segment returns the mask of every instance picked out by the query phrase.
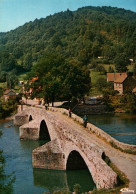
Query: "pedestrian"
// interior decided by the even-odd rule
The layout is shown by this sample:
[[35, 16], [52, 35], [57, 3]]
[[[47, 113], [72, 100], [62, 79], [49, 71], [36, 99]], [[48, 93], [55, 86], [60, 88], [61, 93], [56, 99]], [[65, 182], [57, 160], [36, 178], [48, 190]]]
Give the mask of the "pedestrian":
[[69, 108], [68, 112], [69, 110], [69, 117], [71, 117], [71, 109]]
[[45, 108], [47, 111], [48, 107], [47, 104], [45, 104]]
[[87, 123], [87, 119], [88, 121], [86, 114], [83, 118], [83, 125], [86, 129]]

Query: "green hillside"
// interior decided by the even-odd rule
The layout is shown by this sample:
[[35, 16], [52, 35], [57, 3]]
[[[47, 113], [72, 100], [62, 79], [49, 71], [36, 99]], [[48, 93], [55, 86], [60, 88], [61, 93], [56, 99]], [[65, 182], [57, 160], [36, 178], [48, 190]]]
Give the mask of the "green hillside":
[[37, 19], [33, 22], [26, 23], [26, 24], [16, 29], [6, 33], [0, 33], [0, 71], [10, 71], [14, 69], [19, 73], [30, 71], [31, 67], [47, 52], [58, 53], [68, 60], [76, 59], [86, 65], [90, 64], [93, 60], [98, 58], [98, 56], [102, 56], [102, 63], [114, 63], [115, 60], [120, 57], [120, 53], [125, 59], [136, 58], [136, 13], [122, 9], [109, 7], [85, 7], [73, 12], [69, 10], [52, 15], [45, 18]]

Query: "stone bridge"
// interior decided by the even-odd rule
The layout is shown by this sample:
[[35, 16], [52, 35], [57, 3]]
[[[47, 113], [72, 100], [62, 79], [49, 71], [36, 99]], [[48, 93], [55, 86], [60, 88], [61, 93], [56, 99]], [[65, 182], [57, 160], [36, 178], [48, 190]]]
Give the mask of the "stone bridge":
[[[36, 148], [32, 153], [33, 167], [36, 168], [53, 169], [57, 170], [78, 169], [88, 168], [96, 185], [97, 188], [113, 188], [117, 183], [117, 174], [108, 166], [104, 160], [106, 150], [105, 149], [105, 144], [103, 140], [110, 142], [115, 141], [114, 143], [123, 148], [128, 149], [130, 145], [124, 144], [119, 142], [92, 124], [88, 123], [87, 129], [83, 128], [82, 123], [82, 118], [81, 118], [74, 114], [72, 114], [72, 118], [67, 117], [68, 111], [64, 109], [50, 108], [47, 110], [34, 107], [30, 107], [17, 114], [14, 119], [14, 124], [20, 126], [19, 131], [20, 135], [20, 139], [31, 139], [36, 140], [41, 139], [45, 139], [49, 140], [49, 142], [40, 147]], [[131, 148], [135, 150], [136, 146], [131, 146]], [[110, 145], [107, 146], [111, 149]]]

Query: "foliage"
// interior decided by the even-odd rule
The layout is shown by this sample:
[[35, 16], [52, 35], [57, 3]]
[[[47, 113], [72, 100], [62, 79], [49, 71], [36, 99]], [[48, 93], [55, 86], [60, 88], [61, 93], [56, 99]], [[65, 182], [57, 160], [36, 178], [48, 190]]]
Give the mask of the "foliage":
[[96, 67], [96, 71], [101, 73], [102, 74], [106, 74], [106, 70], [105, 70], [104, 66], [101, 65], [97, 65]]
[[120, 97], [120, 102], [124, 105], [122, 105], [125, 111], [125, 112], [136, 113], [136, 96], [134, 94], [130, 93], [125, 95], [124, 95]]
[[134, 64], [133, 73], [133, 74], [136, 79], [136, 63]]
[[0, 97], [2, 97], [3, 93], [3, 88], [0, 87]]
[[13, 89], [15, 86], [16, 85], [18, 84], [18, 78], [13, 70], [12, 72], [8, 73], [7, 76], [7, 87], [10, 87], [8, 88]]
[[6, 77], [7, 73], [2, 71], [1, 73], [0, 71], [0, 82], [6, 82]]
[[33, 66], [32, 70], [28, 75], [29, 79], [31, 80], [32, 78], [37, 76], [38, 78], [37, 80], [30, 84], [28, 84], [27, 89], [28, 90], [32, 87], [33, 91], [32, 97], [44, 97], [44, 98], [47, 103], [52, 102], [52, 103], [56, 100], [63, 100], [61, 99], [69, 100], [73, 97], [77, 98], [81, 98], [82, 97], [89, 92], [90, 88], [90, 82], [91, 82], [88, 69], [78, 61], [74, 60], [68, 62], [61, 57], [61, 56], [57, 54], [47, 53], [39, 62]]
[[81, 192], [81, 186], [79, 184], [75, 184], [77, 185], [74, 185], [74, 190], [75, 194], [80, 194]]
[[99, 91], [101, 91], [108, 86], [106, 79], [101, 77], [101, 78], [98, 79], [95, 85]]
[[[8, 194], [12, 193], [13, 189], [12, 185], [15, 180], [15, 175], [14, 177], [13, 173], [9, 175], [5, 175], [4, 169], [5, 165], [5, 159], [4, 159], [2, 150], [0, 150], [0, 193], [3, 194]], [[0, 130], [0, 132], [0, 137], [2, 134]]]
[[121, 112], [136, 113], [136, 96], [134, 94], [130, 93], [125, 94], [121, 96], [115, 94], [117, 94], [116, 92], [118, 91], [110, 92], [108, 91], [110, 90], [104, 90], [103, 96], [105, 104], [106, 103], [110, 108], [111, 106], [114, 111], [115, 109], [115, 112]]
[[[15, 68], [18, 73], [30, 71], [34, 64], [43, 56], [45, 52], [59, 53], [69, 60], [73, 58], [79, 61], [85, 65], [90, 64], [94, 60], [98, 58], [98, 56], [102, 56], [104, 61], [107, 63], [117, 61], [119, 62], [120, 54], [127, 59], [131, 58], [135, 60], [136, 52], [136, 13], [122, 9], [110, 7], [94, 7], [90, 6], [88, 7], [81, 8], [73, 12], [69, 10], [52, 15], [45, 18], [37, 19], [33, 22], [29, 22], [18, 28], [9, 32], [5, 33], [0, 33], [0, 71], [11, 71]], [[127, 66], [124, 63], [123, 66]]]
[[17, 105], [19, 100], [18, 97], [15, 99], [11, 99], [5, 102], [1, 100], [0, 101], [0, 119], [6, 118], [6, 117], [11, 115], [11, 114], [17, 110]]
[[115, 59], [115, 64], [116, 72], [126, 72], [127, 70], [127, 65], [130, 63], [127, 57], [122, 54], [118, 55]]
[[110, 65], [108, 71], [110, 73], [114, 73], [114, 70]]

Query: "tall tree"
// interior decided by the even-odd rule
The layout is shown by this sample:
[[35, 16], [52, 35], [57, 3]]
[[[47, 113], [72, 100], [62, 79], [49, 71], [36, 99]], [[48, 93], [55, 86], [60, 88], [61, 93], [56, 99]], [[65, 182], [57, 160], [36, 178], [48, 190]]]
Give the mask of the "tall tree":
[[63, 58], [58, 55], [54, 54], [48, 54], [35, 65], [32, 70], [32, 73], [31, 78], [32, 76], [36, 76], [39, 78], [29, 86], [33, 88], [33, 97], [36, 96], [44, 97], [44, 99], [48, 102], [53, 102], [58, 99], [65, 99], [69, 100], [73, 97], [80, 98], [82, 97], [89, 92], [90, 88], [90, 82], [91, 84], [90, 77], [90, 73], [86, 67], [87, 66], [83, 66], [80, 62], [74, 60], [69, 62], [66, 62]]
[[127, 65], [130, 63], [128, 59], [125, 55], [121, 54], [119, 54], [115, 59], [115, 68], [117, 72], [126, 72], [127, 70]]

